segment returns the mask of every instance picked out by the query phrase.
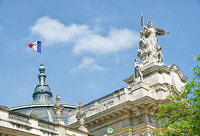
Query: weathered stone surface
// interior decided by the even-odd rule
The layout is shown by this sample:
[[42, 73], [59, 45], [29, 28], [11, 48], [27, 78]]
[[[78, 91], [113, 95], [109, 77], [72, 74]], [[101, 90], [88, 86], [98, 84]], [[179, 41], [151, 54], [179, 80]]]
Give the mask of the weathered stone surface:
[[58, 95], [56, 95], [56, 102], [53, 107], [54, 115], [55, 113], [56, 117], [55, 123], [62, 124], [64, 125], [64, 122], [65, 121], [61, 120], [61, 116], [62, 116], [64, 110], [64, 106], [60, 103], [60, 96]]
[[[175, 65], [166, 66], [163, 62], [163, 56], [161, 52], [161, 46], [157, 46], [157, 35], [164, 35], [166, 32], [164, 30], [156, 28], [152, 28], [152, 22], [149, 22], [147, 27], [143, 25], [143, 29], [141, 33], [141, 38], [139, 44], [138, 56], [139, 56], [141, 60], [140, 64], [136, 58], [135, 63], [134, 74], [123, 81], [129, 84], [127, 87], [120, 89], [116, 91], [91, 102], [83, 106], [83, 110], [86, 114], [87, 117], [85, 122], [88, 127], [88, 131], [98, 136], [106, 136], [107, 134], [106, 129], [110, 126], [114, 128], [114, 135], [126, 136], [131, 135], [148, 135], [153, 134], [151, 130], [162, 126], [155, 120], [152, 120], [153, 116], [157, 113], [158, 107], [159, 104], [168, 102], [167, 97], [170, 94], [176, 94], [181, 92], [184, 85], [187, 79], [182, 73], [180, 69]], [[78, 124], [75, 119], [77, 113], [76, 109], [69, 112], [68, 119], [68, 123], [70, 127], [78, 128]]]
[[26, 136], [65, 136], [73, 135], [80, 136], [90, 136], [90, 134], [79, 130], [68, 127], [64, 125], [59, 125], [61, 124], [54, 123], [39, 119], [37, 117], [29, 116], [19, 113], [11, 111], [7, 109], [0, 107], [0, 135], [8, 135], [17, 136], [21, 135]]

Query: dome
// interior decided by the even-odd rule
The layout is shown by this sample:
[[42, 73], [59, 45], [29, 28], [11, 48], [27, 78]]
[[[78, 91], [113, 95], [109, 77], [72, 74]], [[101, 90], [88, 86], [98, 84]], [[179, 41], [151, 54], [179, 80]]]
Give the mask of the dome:
[[45, 80], [46, 80], [45, 68], [43, 64], [41, 64], [39, 68], [39, 72], [40, 72], [38, 75], [39, 82], [36, 86], [34, 90], [33, 97], [33, 104], [53, 104], [52, 96], [53, 97], [51, 90], [49, 86], [46, 82]]
[[[10, 110], [21, 113], [27, 115], [31, 116], [35, 116], [41, 119], [46, 120], [52, 122], [54, 122], [56, 119], [56, 117], [53, 111], [53, 104], [47, 105], [39, 105], [41, 104], [36, 105], [32, 104], [33, 105], [26, 105], [10, 108]], [[68, 115], [68, 111], [69, 111], [76, 108], [76, 106], [64, 104], [63, 103], [64, 109], [61, 119], [62, 119], [66, 125], [68, 123], [67, 121]]]
[[39, 93], [50, 93], [48, 94], [52, 95], [49, 85], [45, 84], [43, 85], [39, 85], [39, 84], [35, 87], [33, 95], [35, 95]]
[[[49, 86], [46, 82], [45, 80], [46, 80], [45, 68], [43, 64], [41, 64], [39, 68], [39, 72], [38, 77], [39, 81], [37, 85], [35, 86], [33, 96], [33, 101], [31, 105], [26, 105], [10, 108], [10, 110], [21, 113], [27, 115], [31, 116], [35, 116], [41, 119], [48, 120], [46, 121], [54, 122], [56, 119], [56, 117], [53, 110], [53, 101], [52, 99], [53, 95]], [[63, 115], [62, 113], [61, 119], [65, 122], [63, 123], [67, 124], [68, 112], [68, 111], [76, 108], [76, 106], [69, 105], [65, 104], [63, 104], [64, 108]]]

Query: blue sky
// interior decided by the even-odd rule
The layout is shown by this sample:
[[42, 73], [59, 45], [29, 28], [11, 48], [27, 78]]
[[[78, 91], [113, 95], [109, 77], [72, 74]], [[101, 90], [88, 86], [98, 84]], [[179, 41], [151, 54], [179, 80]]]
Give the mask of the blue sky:
[[176, 64], [190, 80], [192, 76], [192, 68], [195, 64], [193, 61], [194, 56], [198, 55], [200, 50], [199, 40], [200, 20], [200, 0], [162, 0], [164, 1], [156, 0], [149, 1], [143, 0], [60, 0], [22, 0], [18, 1], [10, 0], [0, 0], [0, 96], [0, 104], [9, 107], [30, 104], [32, 103], [32, 94], [34, 90], [34, 86], [38, 83], [38, 70], [40, 63], [40, 54], [29, 48], [28, 43], [42, 40], [44, 64], [46, 68], [47, 78], [46, 82], [49, 84], [54, 95], [60, 94], [62, 103], [76, 105], [80, 102], [86, 103], [126, 86], [128, 85], [122, 81], [133, 73], [134, 64], [133, 62], [137, 54], [139, 34], [141, 30], [140, 19], [141, 12], [143, 12], [145, 25], [150, 20], [154, 22], [154, 27], [162, 28], [171, 34], [158, 37], [158, 44], [163, 46], [162, 51], [164, 58], [164, 63], [167, 65]]

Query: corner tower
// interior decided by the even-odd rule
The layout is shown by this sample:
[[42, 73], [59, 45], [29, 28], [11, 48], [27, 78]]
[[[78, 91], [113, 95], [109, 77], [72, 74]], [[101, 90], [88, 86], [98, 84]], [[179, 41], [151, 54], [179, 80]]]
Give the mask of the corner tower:
[[[162, 47], [161, 45], [158, 45], [158, 41], [157, 36], [161, 36], [169, 33], [160, 28], [153, 28], [153, 24], [151, 21], [147, 23], [146, 27], [143, 22], [143, 17], [141, 17], [141, 24], [143, 29], [140, 33], [139, 47], [137, 56], [140, 58], [135, 57], [135, 62], [134, 73], [124, 80], [129, 86], [122, 88], [95, 100], [87, 104], [83, 105], [83, 111], [86, 115], [86, 119], [85, 124], [89, 132], [95, 135], [100, 136], [105, 136], [109, 134], [108, 131], [112, 131], [113, 135], [128, 136], [147, 136], [151, 136], [155, 135], [155, 131], [159, 132], [156, 128], [161, 128], [162, 124], [157, 120], [153, 120], [153, 118], [159, 110], [158, 106], [161, 104], [166, 104], [170, 101], [167, 98], [168, 95], [173, 94], [178, 94], [183, 91], [182, 87], [184, 86], [187, 79], [176, 65], [170, 65], [168, 66], [163, 63], [163, 55], [161, 51]], [[68, 126], [79, 129], [79, 124], [76, 120], [77, 110], [71, 110], [68, 115]]]
[[53, 97], [51, 90], [49, 86], [45, 81], [46, 77], [45, 70], [45, 68], [43, 64], [40, 64], [39, 71], [40, 73], [38, 74], [39, 82], [36, 86], [34, 90], [33, 96], [32, 96], [33, 98], [33, 102], [31, 103], [36, 104], [53, 104], [52, 95]]

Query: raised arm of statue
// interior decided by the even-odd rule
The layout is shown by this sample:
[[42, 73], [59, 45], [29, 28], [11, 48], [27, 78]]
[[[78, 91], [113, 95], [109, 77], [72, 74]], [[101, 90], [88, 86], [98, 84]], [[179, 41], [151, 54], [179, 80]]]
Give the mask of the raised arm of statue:
[[148, 30], [148, 26], [147, 28], [144, 24], [143, 27], [143, 28], [146, 32]]
[[167, 32], [164, 30], [160, 28], [154, 28], [156, 31], [156, 35], [160, 35], [169, 34], [169, 32]]

